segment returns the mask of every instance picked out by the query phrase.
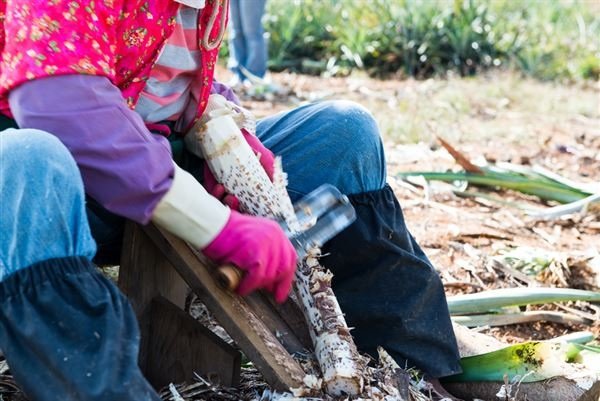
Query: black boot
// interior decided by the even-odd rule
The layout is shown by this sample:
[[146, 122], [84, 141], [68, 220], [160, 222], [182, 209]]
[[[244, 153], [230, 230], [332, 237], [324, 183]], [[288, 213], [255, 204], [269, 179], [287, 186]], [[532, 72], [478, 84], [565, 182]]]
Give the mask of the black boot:
[[78, 257], [69, 257], [41, 262], [12, 274], [0, 282], [0, 344], [15, 380], [30, 399], [37, 401], [160, 401], [159, 397], [142, 375], [137, 364], [139, 345], [139, 333], [136, 318], [128, 302], [114, 284], [97, 272], [89, 260]]
[[403, 367], [416, 367], [434, 377], [441, 377], [461, 372], [458, 351], [442, 283], [437, 273], [406, 227], [400, 206], [391, 188], [387, 186], [380, 190], [348, 196], [356, 210], [357, 219], [353, 224], [326, 244], [322, 264], [334, 273], [333, 288], [349, 326], [355, 328], [352, 332], [359, 350], [375, 356], [377, 346], [381, 346]]

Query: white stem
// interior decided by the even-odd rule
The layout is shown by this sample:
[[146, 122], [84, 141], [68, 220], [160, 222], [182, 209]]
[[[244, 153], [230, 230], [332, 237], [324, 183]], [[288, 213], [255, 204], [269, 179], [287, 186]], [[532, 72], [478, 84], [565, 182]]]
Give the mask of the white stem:
[[582, 212], [592, 203], [600, 202], [600, 193], [598, 193], [570, 203], [549, 208], [529, 211], [525, 212], [529, 215], [536, 218], [549, 220], [558, 218], [564, 215]]
[[[217, 181], [223, 184], [227, 190], [238, 198], [241, 207], [250, 214], [284, 220], [292, 233], [301, 230], [286, 188], [287, 183], [280, 162], [276, 159], [274, 179], [271, 183], [258, 159], [245, 140], [230, 114], [211, 105], [212, 95], [209, 102], [210, 115], [215, 117], [200, 125], [186, 137], [186, 145], [191, 149], [202, 152]], [[315, 348], [315, 355], [323, 373], [323, 383], [326, 391], [332, 395], [357, 395], [362, 392], [365, 381], [363, 375], [364, 362], [357, 350], [331, 286], [331, 273], [325, 272], [318, 265], [308, 269], [305, 260], [300, 260], [295, 285], [295, 290], [301, 302], [300, 306], [304, 313]], [[215, 104], [223, 99], [214, 97]]]
[[332, 273], [324, 271], [322, 267], [318, 265], [311, 267], [305, 266], [297, 271], [296, 290], [298, 298], [301, 302], [302, 309], [309, 324], [309, 330], [315, 348], [314, 352], [322, 372], [325, 389], [328, 394], [338, 396], [343, 394], [356, 395], [362, 392], [364, 385], [364, 378], [362, 374], [364, 363], [357, 350], [352, 338], [338, 302], [331, 288]]

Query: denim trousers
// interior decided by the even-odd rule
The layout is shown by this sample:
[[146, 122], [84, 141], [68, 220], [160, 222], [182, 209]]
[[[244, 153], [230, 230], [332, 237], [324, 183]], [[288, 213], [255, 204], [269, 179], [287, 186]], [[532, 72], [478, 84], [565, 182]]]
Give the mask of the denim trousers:
[[460, 372], [459, 357], [442, 283], [436, 271], [409, 231], [400, 206], [391, 188], [386, 183], [386, 163], [378, 126], [370, 113], [360, 105], [347, 101], [326, 101], [310, 104], [260, 121], [257, 126], [257, 134], [266, 146], [282, 158], [283, 167], [288, 177], [288, 192], [294, 202], [323, 183], [332, 184], [349, 197], [357, 216], [356, 221], [324, 246], [321, 264], [334, 273], [332, 286], [359, 349], [375, 357], [380, 345], [402, 366], [416, 366], [433, 377], [443, 377]]
[[283, 169], [288, 177], [288, 191], [293, 202], [325, 182], [333, 185], [346, 195], [377, 190], [384, 187], [386, 178], [386, 165], [383, 147], [376, 122], [365, 108], [353, 102], [340, 100], [313, 103], [263, 119], [257, 123], [257, 135], [268, 149], [282, 158]]
[[244, 70], [259, 78], [263, 78], [266, 74], [268, 57], [267, 44], [262, 23], [262, 18], [265, 10], [266, 0], [230, 0], [229, 48], [229, 53], [228, 68], [235, 73], [241, 82], [248, 79]]
[[114, 284], [97, 271], [91, 260], [97, 250], [87, 220], [83, 182], [74, 160], [64, 145], [52, 134], [30, 129], [8, 129], [0, 133], [0, 346], [17, 383], [29, 399], [40, 401], [107, 401], [160, 401], [159, 397], [143, 376], [137, 364], [140, 338], [136, 317], [127, 300]]
[[91, 234], [85, 210], [83, 183], [75, 162], [68, 151], [56, 137], [40, 131], [8, 129], [0, 134], [0, 281], [6, 276], [18, 270], [45, 260], [70, 256], [83, 256], [91, 259], [96, 251], [96, 245]]

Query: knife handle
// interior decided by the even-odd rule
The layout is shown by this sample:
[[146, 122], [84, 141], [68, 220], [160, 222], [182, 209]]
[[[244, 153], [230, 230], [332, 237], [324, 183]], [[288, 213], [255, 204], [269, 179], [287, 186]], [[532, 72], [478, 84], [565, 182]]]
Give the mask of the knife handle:
[[232, 264], [226, 264], [218, 267], [215, 274], [215, 278], [219, 286], [224, 289], [231, 291], [235, 291], [239, 285], [242, 279], [243, 275], [243, 271], [236, 266]]

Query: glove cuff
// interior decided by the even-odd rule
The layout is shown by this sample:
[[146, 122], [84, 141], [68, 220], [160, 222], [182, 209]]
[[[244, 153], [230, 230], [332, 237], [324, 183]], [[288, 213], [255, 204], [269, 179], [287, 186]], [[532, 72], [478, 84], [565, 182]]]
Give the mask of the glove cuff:
[[207, 192], [197, 180], [189, 173], [175, 165], [174, 177], [172, 186], [158, 204], [153, 213], [152, 221], [158, 225], [188, 242], [200, 250], [215, 239], [229, 220], [230, 210]]

